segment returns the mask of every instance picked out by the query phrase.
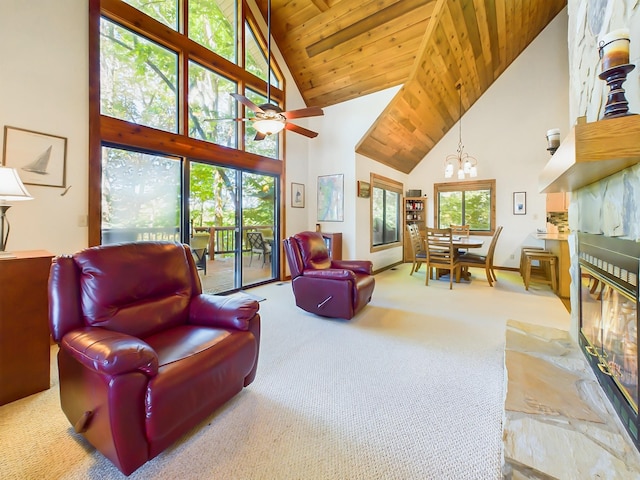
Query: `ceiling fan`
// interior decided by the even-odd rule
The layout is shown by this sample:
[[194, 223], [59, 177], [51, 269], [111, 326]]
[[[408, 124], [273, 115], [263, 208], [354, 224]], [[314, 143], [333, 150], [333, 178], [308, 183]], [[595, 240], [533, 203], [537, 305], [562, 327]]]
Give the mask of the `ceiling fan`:
[[243, 95], [236, 93], [230, 93], [234, 98], [255, 113], [255, 117], [248, 118], [256, 130], [255, 140], [262, 140], [268, 135], [277, 133], [284, 129], [312, 138], [316, 137], [318, 133], [289, 122], [292, 119], [325, 115], [323, 111], [320, 107], [310, 107], [289, 111], [284, 111], [278, 106], [271, 103], [270, 98], [271, 58], [271, 0], [268, 0], [267, 8], [268, 28], [267, 44], [268, 50], [267, 103], [261, 105], [257, 105]]

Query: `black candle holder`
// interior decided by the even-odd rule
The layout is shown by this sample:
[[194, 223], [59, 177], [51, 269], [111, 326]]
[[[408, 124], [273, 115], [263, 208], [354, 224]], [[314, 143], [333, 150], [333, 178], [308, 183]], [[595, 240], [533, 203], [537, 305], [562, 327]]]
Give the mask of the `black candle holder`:
[[605, 80], [610, 89], [606, 106], [605, 105], [604, 117], [608, 118], [629, 115], [628, 110], [628, 102], [625, 96], [625, 91], [621, 85], [626, 81], [627, 75], [636, 67], [632, 64], [625, 64], [613, 67], [599, 74], [600, 79]]

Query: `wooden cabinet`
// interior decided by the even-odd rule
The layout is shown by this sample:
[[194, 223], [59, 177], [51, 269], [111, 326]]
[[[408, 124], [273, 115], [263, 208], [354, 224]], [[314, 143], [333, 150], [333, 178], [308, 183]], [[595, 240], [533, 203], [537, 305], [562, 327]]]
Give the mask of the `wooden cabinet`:
[[324, 239], [326, 244], [329, 251], [330, 258], [333, 260], [342, 260], [342, 233], [332, 233], [320, 232]]
[[567, 212], [569, 207], [570, 199], [570, 193], [559, 192], [557, 193], [548, 193], [546, 197], [546, 212]]
[[50, 266], [53, 255], [45, 251], [14, 252], [15, 258], [0, 258], [0, 405], [2, 405], [46, 389], [50, 388], [50, 351], [51, 347], [48, 320], [48, 299], [47, 286]]
[[407, 225], [412, 224], [417, 224], [421, 233], [424, 234], [426, 227], [426, 198], [420, 197], [405, 197], [404, 202], [404, 222], [403, 229], [404, 261], [409, 262], [413, 261], [411, 242], [407, 229]]

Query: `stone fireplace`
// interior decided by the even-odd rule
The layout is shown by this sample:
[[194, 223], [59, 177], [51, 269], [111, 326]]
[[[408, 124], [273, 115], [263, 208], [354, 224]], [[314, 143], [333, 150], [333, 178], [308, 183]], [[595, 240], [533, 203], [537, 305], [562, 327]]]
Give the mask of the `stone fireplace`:
[[578, 250], [580, 278], [579, 343], [597, 378], [622, 423], [636, 446], [640, 450], [638, 406], [638, 292], [640, 253], [640, 243], [634, 241], [585, 233], [578, 233]]

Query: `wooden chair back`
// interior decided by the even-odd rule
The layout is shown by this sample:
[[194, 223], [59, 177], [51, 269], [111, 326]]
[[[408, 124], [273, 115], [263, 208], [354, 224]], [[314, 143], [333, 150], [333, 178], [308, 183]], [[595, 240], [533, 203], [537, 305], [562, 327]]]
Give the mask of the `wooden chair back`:
[[463, 237], [467, 237], [468, 238], [470, 234], [470, 226], [469, 224], [461, 225], [457, 225], [451, 224], [450, 227], [452, 231], [452, 235], [457, 236]]
[[493, 264], [495, 251], [498, 239], [503, 229], [503, 226], [498, 226], [495, 231], [490, 244], [486, 255], [477, 255], [472, 253], [468, 253], [460, 257], [460, 267], [463, 271], [471, 267], [475, 267], [484, 268], [486, 273], [487, 279], [489, 286], [493, 286], [493, 282], [498, 280], [495, 273]]
[[412, 252], [412, 259], [413, 263], [411, 268], [410, 275], [411, 275], [419, 269], [422, 263], [426, 261], [426, 253], [423, 240], [417, 224], [407, 224], [407, 228]]
[[[452, 231], [451, 228], [441, 229], [431, 228], [427, 227], [426, 234], [427, 272], [425, 284], [427, 285], [434, 268], [437, 270], [449, 270], [450, 285], [450, 289], [452, 289], [453, 278], [456, 273], [458, 266], [458, 258], [453, 243]], [[456, 275], [456, 282], [460, 278]]]

